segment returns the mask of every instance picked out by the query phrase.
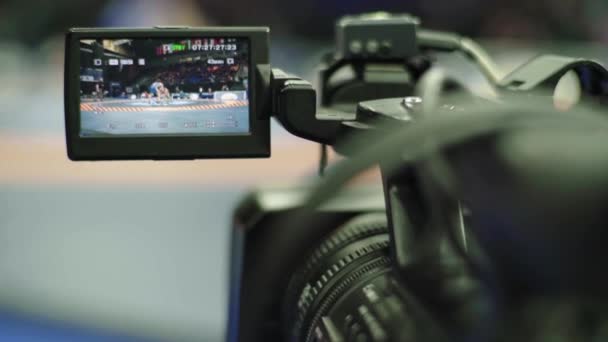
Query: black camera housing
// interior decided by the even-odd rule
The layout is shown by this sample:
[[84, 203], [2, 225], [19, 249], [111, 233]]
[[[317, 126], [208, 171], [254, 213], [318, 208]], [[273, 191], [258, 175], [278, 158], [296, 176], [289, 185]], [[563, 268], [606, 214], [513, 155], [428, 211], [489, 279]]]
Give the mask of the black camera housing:
[[[534, 62], [504, 78], [479, 46], [467, 38], [443, 32], [418, 30], [415, 18], [404, 17], [395, 25], [379, 26], [364, 20], [359, 23], [342, 21], [342, 45], [321, 70], [321, 103], [323, 112], [316, 113], [314, 88], [306, 81], [272, 68], [268, 63], [268, 30], [263, 28], [214, 28], [210, 29], [166, 28], [155, 30], [73, 30], [67, 37], [66, 66], [66, 129], [70, 159], [171, 159], [262, 156], [270, 150], [268, 121], [271, 114], [291, 133], [311, 141], [331, 145], [340, 153], [340, 139], [358, 129], [388, 120], [400, 125], [415, 120], [398, 120], [414, 110], [398, 97], [425, 94], [419, 82], [434, 63], [428, 52], [460, 52], [476, 63], [489, 81], [503, 95], [537, 89], [542, 98], [568, 70], [575, 70], [586, 93], [600, 97], [606, 94], [605, 69], [598, 64], [586, 61], [560, 58]], [[368, 309], [358, 311], [361, 320], [368, 325], [372, 337], [377, 316], [388, 326], [398, 327], [391, 336], [400, 339], [405, 337], [398, 331], [417, 331], [418, 327], [462, 333], [487, 323], [481, 319], [489, 316], [478, 303], [487, 298], [475, 274], [475, 265], [470, 257], [476, 252], [475, 241], [468, 241], [468, 226], [459, 202], [447, 195], [431, 176], [429, 164], [400, 159], [399, 173], [388, 159], [377, 160], [382, 171], [383, 189], [350, 190], [333, 193], [332, 200], [312, 209], [308, 188], [266, 189], [253, 192], [241, 202], [233, 215], [228, 341], [272, 341], [291, 336], [282, 325], [292, 319], [282, 308], [280, 294], [290, 289], [291, 275], [302, 262], [305, 253], [326, 240], [327, 233], [360, 214], [387, 214], [387, 243], [391, 264], [388, 291], [410, 307], [408, 298], [415, 298], [423, 308], [415, 314], [402, 310], [389, 315], [371, 315]], [[250, 139], [232, 137], [84, 139], [78, 135], [78, 102], [71, 94], [78, 90], [77, 55], [73, 46], [80, 38], [99, 37], [150, 37], [227, 36], [248, 37], [251, 42], [250, 69], [250, 120], [260, 125]], [[344, 341], [337, 332], [349, 340], [363, 336], [359, 324], [343, 314], [360, 308], [354, 306], [341, 311], [338, 319], [321, 321], [306, 327], [317, 335], [303, 340]], [[401, 29], [409, 34], [394, 37], [408, 38], [403, 51], [392, 50], [383, 55], [347, 54], [345, 42], [390, 36], [391, 29]], [[411, 82], [371, 82], [364, 76], [374, 70], [365, 70], [371, 62], [393, 67], [383, 75], [397, 71], [411, 74]], [[356, 77], [344, 82], [331, 82], [333, 74], [343, 66], [352, 66]], [[397, 313], [418, 319], [422, 316], [433, 318], [412, 330]], [[458, 166], [473, 164], [461, 161], [452, 149], [449, 161]], [[474, 213], [486, 211], [487, 202], [481, 196], [481, 207], [467, 206]], [[474, 173], [468, 184], [480, 184], [480, 178]], [[343, 284], [336, 281], [329, 286], [317, 286], [323, 290]], [[366, 35], [351, 29], [359, 26], [365, 28]], [[521, 275], [518, 271], [506, 276], [516, 280]], [[344, 293], [337, 292], [335, 300], [348, 298]], [[496, 241], [493, 236], [482, 242], [488, 245]], [[357, 305], [366, 303], [359, 292]], [[283, 300], [291, 307], [300, 307], [289, 300]], [[495, 156], [494, 151], [484, 151], [483, 155]], [[311, 305], [317, 313], [325, 314], [317, 306]], [[446, 339], [419, 338], [423, 340], [441, 341]], [[431, 98], [421, 96], [416, 104]], [[355, 269], [348, 269], [347, 275], [356, 274]], [[462, 174], [466, 176], [470, 169], [463, 167]], [[444, 84], [438, 82], [434, 88], [442, 89]], [[357, 103], [357, 115], [350, 115]], [[440, 107], [452, 111], [455, 105]], [[306, 323], [289, 330], [300, 330]], [[515, 198], [509, 194], [496, 198]], [[384, 99], [366, 103], [361, 101]]]
[[[282, 319], [280, 309], [281, 294], [287, 286], [288, 280], [284, 277], [301, 263], [301, 248], [294, 248], [294, 243], [300, 246], [315, 246], [323, 240], [327, 232], [356, 216], [365, 213], [384, 213], [385, 209], [384, 195], [381, 187], [360, 185], [342, 191], [326, 204], [312, 212], [302, 207], [311, 188], [305, 186], [297, 187], [287, 187], [261, 188], [251, 192], [239, 203], [233, 215], [233, 226], [231, 246], [231, 256], [229, 314], [226, 341], [279, 341], [282, 337], [279, 325]], [[297, 217], [305, 218], [308, 230], [301, 230], [302, 226], [293, 223]]]
[[[129, 29], [119, 28], [72, 28], [66, 35], [64, 94], [65, 102], [65, 115], [67, 150], [69, 158], [73, 160], [172, 159], [225, 158], [240, 158], [269, 157], [271, 149], [270, 142], [270, 120], [269, 113], [261, 112], [265, 109], [257, 104], [259, 100], [255, 96], [255, 90], [261, 81], [255, 71], [257, 65], [269, 63], [269, 29], [265, 27], [203, 27], [199, 28], [181, 27], [158, 27]], [[80, 81], [79, 77], [80, 59], [79, 52], [81, 39], [103, 39], [182, 38], [202, 38], [243, 38], [249, 41], [249, 86], [248, 90], [249, 108], [249, 133], [224, 135], [217, 134], [209, 135], [187, 135], [124, 137], [81, 137], [80, 132]]]

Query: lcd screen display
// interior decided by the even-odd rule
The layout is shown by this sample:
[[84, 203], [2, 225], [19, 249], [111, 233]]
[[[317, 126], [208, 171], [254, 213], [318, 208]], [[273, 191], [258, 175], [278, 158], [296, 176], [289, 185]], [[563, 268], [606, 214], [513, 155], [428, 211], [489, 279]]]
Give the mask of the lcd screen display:
[[80, 127], [79, 136], [83, 138], [220, 135], [241, 135], [250, 133], [249, 81], [250, 63], [249, 38], [213, 37], [189, 37], [172, 39], [167, 38], [109, 39], [80, 39]]

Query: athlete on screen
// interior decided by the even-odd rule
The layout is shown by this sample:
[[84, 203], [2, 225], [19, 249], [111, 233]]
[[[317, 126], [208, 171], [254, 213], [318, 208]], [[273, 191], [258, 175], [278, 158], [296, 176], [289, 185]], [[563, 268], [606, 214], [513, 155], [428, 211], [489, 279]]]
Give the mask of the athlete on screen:
[[95, 97], [99, 102], [103, 101], [104, 95], [103, 83], [102, 82], [99, 82], [95, 83]]
[[164, 86], [160, 86], [158, 90], [158, 96], [160, 101], [162, 101], [164, 100], [163, 104], [166, 105], [170, 102], [171, 98], [171, 96], [170, 92], [168, 88]]
[[103, 106], [102, 102], [104, 98], [104, 92], [103, 83], [101, 82], [96, 82], [95, 85], [95, 98], [97, 101], [93, 104], [94, 108], [94, 114], [103, 114]]
[[153, 98], [156, 97], [160, 102], [161, 98], [161, 95], [163, 91], [164, 86], [160, 79], [156, 79], [155, 82], [152, 83], [149, 88], [150, 92], [150, 96], [149, 101], [151, 105], [153, 102]]

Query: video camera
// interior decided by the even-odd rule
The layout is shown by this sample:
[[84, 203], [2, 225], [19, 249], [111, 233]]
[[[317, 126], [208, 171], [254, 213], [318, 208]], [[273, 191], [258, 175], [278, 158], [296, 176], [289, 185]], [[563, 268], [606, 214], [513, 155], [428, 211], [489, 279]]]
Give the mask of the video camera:
[[[72, 160], [233, 158], [270, 156], [270, 120], [272, 116], [292, 134], [332, 148], [349, 158], [329, 170], [317, 185], [255, 191], [245, 197], [234, 213], [228, 341], [493, 341], [524, 336], [544, 336], [552, 332], [526, 325], [530, 307], [540, 298], [554, 298], [545, 308], [562, 303], [565, 296], [578, 309], [590, 295], [600, 295], [608, 279], [597, 272], [589, 272], [580, 265], [604, 263], [602, 244], [606, 241], [603, 200], [608, 199], [607, 158], [599, 149], [608, 140], [608, 121], [599, 113], [579, 104], [601, 105], [608, 95], [608, 71], [595, 61], [557, 56], [539, 56], [504, 77], [478, 43], [456, 34], [422, 29], [414, 16], [378, 13], [343, 17], [336, 24], [336, 50], [323, 58], [319, 73], [319, 94], [309, 82], [269, 65], [269, 28], [207, 28], [161, 27], [150, 29], [73, 29], [67, 34], [65, 96], [68, 155]], [[436, 67], [436, 54], [460, 53], [477, 66], [488, 84], [489, 95], [472, 94], [464, 83]], [[376, 164], [381, 168], [382, 188], [342, 188], [354, 175]], [[580, 234], [568, 233], [573, 224], [580, 228]], [[590, 311], [603, 317], [603, 311], [595, 307]], [[321, 171], [327, 157], [323, 147]]]

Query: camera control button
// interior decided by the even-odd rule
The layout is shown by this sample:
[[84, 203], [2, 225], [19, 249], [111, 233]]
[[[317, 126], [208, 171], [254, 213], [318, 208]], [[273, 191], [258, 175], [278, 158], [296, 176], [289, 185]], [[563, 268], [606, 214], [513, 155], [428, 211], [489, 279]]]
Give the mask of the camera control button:
[[363, 46], [360, 40], [354, 40], [350, 42], [349, 49], [352, 54], [357, 55], [361, 53], [363, 49]]
[[371, 54], [375, 54], [378, 52], [379, 48], [379, 44], [377, 40], [373, 39], [367, 41], [366, 48], [367, 52]]

